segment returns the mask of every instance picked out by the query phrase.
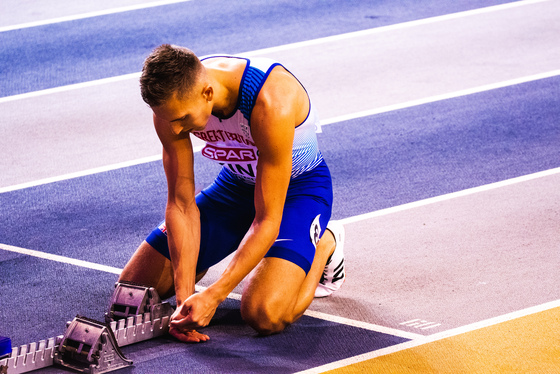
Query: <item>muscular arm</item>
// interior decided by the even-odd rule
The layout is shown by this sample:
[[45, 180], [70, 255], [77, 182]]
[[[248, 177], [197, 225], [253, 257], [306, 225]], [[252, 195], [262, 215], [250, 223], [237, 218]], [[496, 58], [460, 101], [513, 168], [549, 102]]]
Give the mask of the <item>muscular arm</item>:
[[195, 202], [195, 195], [192, 146], [189, 134], [174, 134], [168, 123], [159, 119], [154, 114], [154, 126], [163, 146], [163, 163], [168, 185], [168, 197], [165, 215], [170, 255], [174, 274], [174, 282], [178, 305], [194, 293], [196, 266], [200, 242], [200, 225], [199, 212]]
[[295, 127], [302, 108], [301, 100], [305, 100], [303, 106], [307, 103], [307, 95], [303, 95], [295, 89], [300, 87], [291, 75], [281, 71], [276, 74], [271, 74], [259, 96], [252, 113], [251, 128], [253, 138], [259, 150], [259, 159], [257, 167], [257, 175], [254, 198], [256, 213], [254, 221], [224, 273], [208, 290], [218, 301], [222, 301], [235, 287], [262, 259], [277, 238], [280, 226], [287, 191], [291, 176], [292, 164], [292, 149]]

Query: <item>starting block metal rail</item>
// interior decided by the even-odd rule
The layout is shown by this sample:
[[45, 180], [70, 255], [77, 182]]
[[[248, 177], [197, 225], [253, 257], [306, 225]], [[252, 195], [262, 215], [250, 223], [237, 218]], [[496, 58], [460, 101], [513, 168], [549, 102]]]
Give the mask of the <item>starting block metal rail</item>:
[[[169, 327], [169, 321], [174, 309], [167, 303], [162, 303], [154, 289], [144, 287], [147, 297], [135, 297], [144, 306], [148, 306], [143, 314], [129, 315], [116, 321], [110, 314], [113, 309], [112, 305], [104, 323], [78, 316], [73, 321], [69, 322], [65, 334], [14, 348], [9, 356], [0, 360], [0, 374], [15, 374], [24, 373], [58, 364], [83, 373], [99, 374], [108, 372], [132, 365], [132, 361], [127, 360], [118, 348], [167, 334]], [[115, 293], [128, 291], [128, 285], [117, 283]], [[133, 285], [137, 293], [140, 286]], [[116, 300], [114, 293], [112, 301]]]
[[0, 360], [0, 373], [5, 374], [15, 374], [27, 372], [54, 365], [54, 353], [62, 340], [63, 336], [55, 337], [21, 346], [12, 348], [12, 352], [7, 358]]

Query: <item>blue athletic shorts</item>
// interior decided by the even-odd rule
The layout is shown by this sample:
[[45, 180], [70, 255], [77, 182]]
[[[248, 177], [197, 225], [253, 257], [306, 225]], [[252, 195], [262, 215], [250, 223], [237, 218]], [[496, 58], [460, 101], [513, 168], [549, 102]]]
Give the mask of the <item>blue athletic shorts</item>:
[[[324, 160], [318, 167], [291, 180], [287, 194], [279, 236], [265, 257], [275, 257], [284, 259], [301, 267], [307, 274], [313, 261], [316, 244], [323, 233], [331, 216], [333, 195], [330, 172]], [[214, 182], [195, 197], [200, 212], [201, 228], [201, 242], [197, 267], [197, 274], [216, 264], [236, 250], [252, 223], [255, 215], [254, 198], [254, 186], [243, 182], [224, 167]], [[165, 221], [145, 239], [149, 244], [169, 259]]]

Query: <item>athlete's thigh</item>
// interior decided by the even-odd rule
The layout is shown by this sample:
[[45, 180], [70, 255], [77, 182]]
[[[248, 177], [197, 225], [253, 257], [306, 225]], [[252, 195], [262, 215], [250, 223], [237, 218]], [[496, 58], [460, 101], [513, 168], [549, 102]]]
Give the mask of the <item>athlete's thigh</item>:
[[281, 318], [290, 314], [296, 304], [301, 287], [306, 276], [305, 271], [299, 266], [291, 262], [281, 258], [273, 257], [267, 257], [262, 260], [253, 272], [248, 280], [243, 293], [242, 308], [250, 308], [263, 311]]
[[171, 263], [169, 260], [145, 241], [143, 241], [126, 265], [120, 275], [119, 281], [127, 281], [156, 288], [159, 295], [164, 298], [173, 294], [173, 277]]
[[332, 212], [332, 188], [329, 172], [325, 166], [304, 175], [291, 182], [285, 202], [279, 234], [274, 244], [267, 253], [265, 257], [276, 257], [289, 261], [299, 266], [307, 273], [310, 269], [314, 258], [316, 246], [326, 227]]

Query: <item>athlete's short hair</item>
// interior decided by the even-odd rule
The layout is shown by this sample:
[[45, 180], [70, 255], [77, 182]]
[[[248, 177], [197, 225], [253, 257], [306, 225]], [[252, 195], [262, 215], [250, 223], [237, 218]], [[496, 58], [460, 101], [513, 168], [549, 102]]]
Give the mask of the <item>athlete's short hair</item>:
[[146, 59], [144, 63], [140, 80], [141, 94], [144, 101], [151, 107], [156, 107], [164, 104], [176, 91], [180, 98], [192, 89], [202, 68], [202, 64], [196, 55], [192, 51], [187, 48], [167, 44], [163, 44], [155, 49]]

